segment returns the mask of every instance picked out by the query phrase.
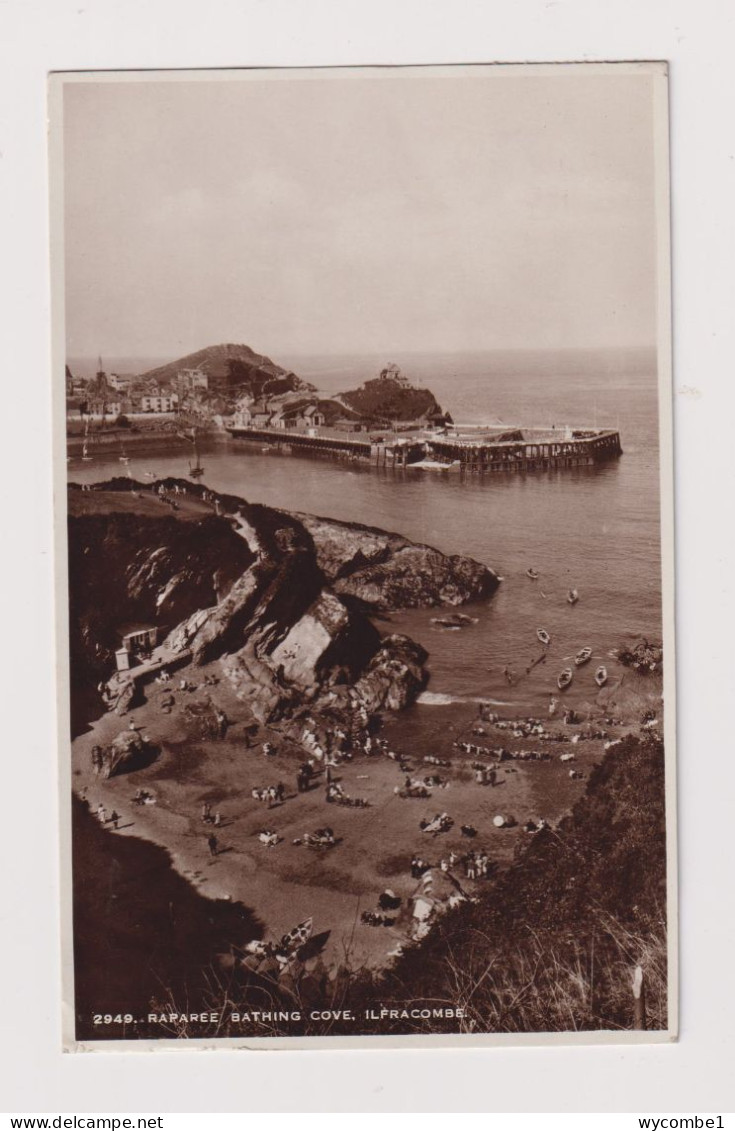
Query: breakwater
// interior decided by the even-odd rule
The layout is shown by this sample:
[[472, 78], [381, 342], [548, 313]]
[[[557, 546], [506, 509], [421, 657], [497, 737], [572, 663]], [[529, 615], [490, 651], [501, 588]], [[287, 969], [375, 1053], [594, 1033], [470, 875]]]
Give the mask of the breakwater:
[[380, 439], [359, 439], [332, 431], [312, 434], [290, 430], [234, 426], [227, 429], [233, 438], [259, 443], [282, 452], [296, 452], [310, 455], [358, 460], [385, 467], [467, 472], [529, 472], [591, 465], [619, 457], [623, 453], [618, 430], [574, 429], [563, 430], [532, 428], [507, 430], [500, 435], [458, 434], [392, 436]]

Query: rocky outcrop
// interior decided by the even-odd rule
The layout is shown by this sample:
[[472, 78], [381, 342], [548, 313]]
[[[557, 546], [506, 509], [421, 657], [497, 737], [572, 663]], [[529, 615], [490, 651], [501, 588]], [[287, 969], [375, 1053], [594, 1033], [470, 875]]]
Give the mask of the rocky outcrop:
[[353, 691], [354, 701], [370, 714], [381, 709], [400, 710], [409, 705], [426, 685], [427, 674], [423, 666], [428, 654], [420, 645], [403, 635], [393, 634], [382, 639], [380, 647], [355, 685]]
[[397, 377], [382, 376], [377, 379], [366, 381], [360, 388], [339, 394], [339, 400], [366, 420], [377, 424], [384, 423], [444, 419], [444, 415], [433, 394], [428, 390], [409, 385]]
[[[425, 650], [403, 635], [381, 636], [369, 617], [370, 611], [443, 604], [453, 605], [491, 595], [499, 581], [490, 569], [467, 558], [445, 556], [438, 551], [371, 528], [278, 511], [188, 485], [188, 497], [197, 496], [216, 508], [216, 516], [152, 517], [146, 499], [128, 480], [97, 485], [94, 513], [77, 513], [70, 521], [72, 639], [90, 667], [109, 666], [126, 622], [141, 621], [160, 625], [167, 654], [189, 653], [196, 664], [218, 661], [235, 690], [261, 720], [290, 717], [308, 705], [315, 710], [398, 710], [412, 702], [427, 681]], [[177, 485], [167, 479], [165, 491]]]
[[633, 648], [621, 647], [618, 651], [618, 659], [620, 663], [641, 673], [657, 673], [661, 671], [663, 663], [663, 649], [661, 644], [649, 643], [646, 639], [639, 641]]
[[455, 606], [491, 596], [499, 585], [499, 578], [490, 568], [469, 558], [458, 555], [448, 556], [429, 546], [410, 542], [400, 535], [357, 524], [347, 524], [309, 515], [297, 514], [298, 518], [313, 539], [319, 567], [338, 593], [358, 598], [366, 605], [381, 611], [409, 607]]
[[119, 733], [108, 748], [102, 751], [101, 760], [101, 768], [104, 777], [127, 773], [143, 767], [153, 761], [157, 754], [156, 748], [143, 736], [136, 731], [128, 729]]

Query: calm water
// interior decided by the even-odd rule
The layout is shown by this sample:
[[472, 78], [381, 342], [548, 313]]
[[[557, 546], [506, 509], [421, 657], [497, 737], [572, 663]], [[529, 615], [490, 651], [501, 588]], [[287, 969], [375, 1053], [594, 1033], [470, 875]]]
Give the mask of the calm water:
[[[406, 368], [417, 384], [426, 384], [457, 421], [620, 426], [624, 456], [618, 461], [595, 469], [501, 477], [444, 476], [428, 472], [380, 472], [296, 456], [276, 456], [235, 441], [203, 450], [204, 482], [214, 489], [241, 495], [248, 500], [383, 527], [450, 553], [467, 554], [492, 566], [504, 579], [495, 598], [468, 610], [479, 622], [457, 633], [435, 627], [427, 610], [392, 616], [393, 627], [422, 641], [430, 651], [431, 692], [442, 695], [507, 699], [506, 664], [521, 677], [512, 697], [532, 709], [543, 709], [559, 671], [584, 644], [615, 673], [609, 650], [641, 635], [661, 639], [657, 393], [654, 373], [552, 372], [495, 372], [487, 358], [476, 356], [413, 358]], [[377, 372], [374, 358], [331, 359], [293, 365], [302, 376], [330, 392], [351, 387]], [[188, 452], [136, 456], [133, 450], [129, 467], [135, 479], [151, 469], [160, 475], [186, 475]], [[75, 459], [69, 465], [69, 477], [76, 482], [102, 480], [121, 473], [117, 453], [85, 465]], [[594, 661], [576, 675], [569, 702], [582, 701], [594, 693]], [[542, 626], [553, 636], [548, 659], [526, 676], [525, 668], [541, 651], [535, 633]], [[579, 605], [569, 607], [565, 594], [572, 585], [580, 591]], [[541, 573], [537, 583], [524, 576], [529, 565]]]

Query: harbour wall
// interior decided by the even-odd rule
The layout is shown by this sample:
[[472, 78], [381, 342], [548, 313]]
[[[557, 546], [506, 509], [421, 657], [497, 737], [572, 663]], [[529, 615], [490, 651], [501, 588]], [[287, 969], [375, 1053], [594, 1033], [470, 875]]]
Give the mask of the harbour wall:
[[592, 465], [619, 457], [622, 452], [619, 432], [615, 430], [578, 429], [563, 433], [542, 429], [515, 430], [510, 438], [497, 439], [474, 436], [398, 437], [379, 442], [332, 433], [314, 435], [290, 430], [242, 427], [227, 428], [233, 438], [259, 443], [283, 452], [293, 452], [340, 459], [365, 461], [380, 467], [404, 468], [419, 465], [424, 467], [468, 472], [530, 472]]

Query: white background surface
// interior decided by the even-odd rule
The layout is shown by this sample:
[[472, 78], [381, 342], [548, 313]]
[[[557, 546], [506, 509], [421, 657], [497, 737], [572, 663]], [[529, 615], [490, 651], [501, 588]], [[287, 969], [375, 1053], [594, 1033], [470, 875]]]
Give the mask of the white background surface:
[[[734, 938], [732, 860], [735, 687], [727, 666], [733, 622], [733, 467], [735, 431], [733, 383], [735, 144], [734, 11], [731, 0], [416, 0], [210, 1], [197, 7], [179, 0], [8, 0], [0, 5], [0, 317], [3, 406], [3, 630], [0, 647], [3, 698], [2, 771], [3, 895], [0, 902], [1, 1108], [13, 1112], [254, 1111], [716, 1112], [735, 1108], [733, 998]], [[681, 977], [681, 1038], [672, 1046], [417, 1051], [109, 1054], [63, 1055], [60, 1051], [57, 818], [53, 640], [47, 169], [45, 128], [48, 69], [580, 60], [667, 59], [671, 66], [676, 475], [677, 481]]]

